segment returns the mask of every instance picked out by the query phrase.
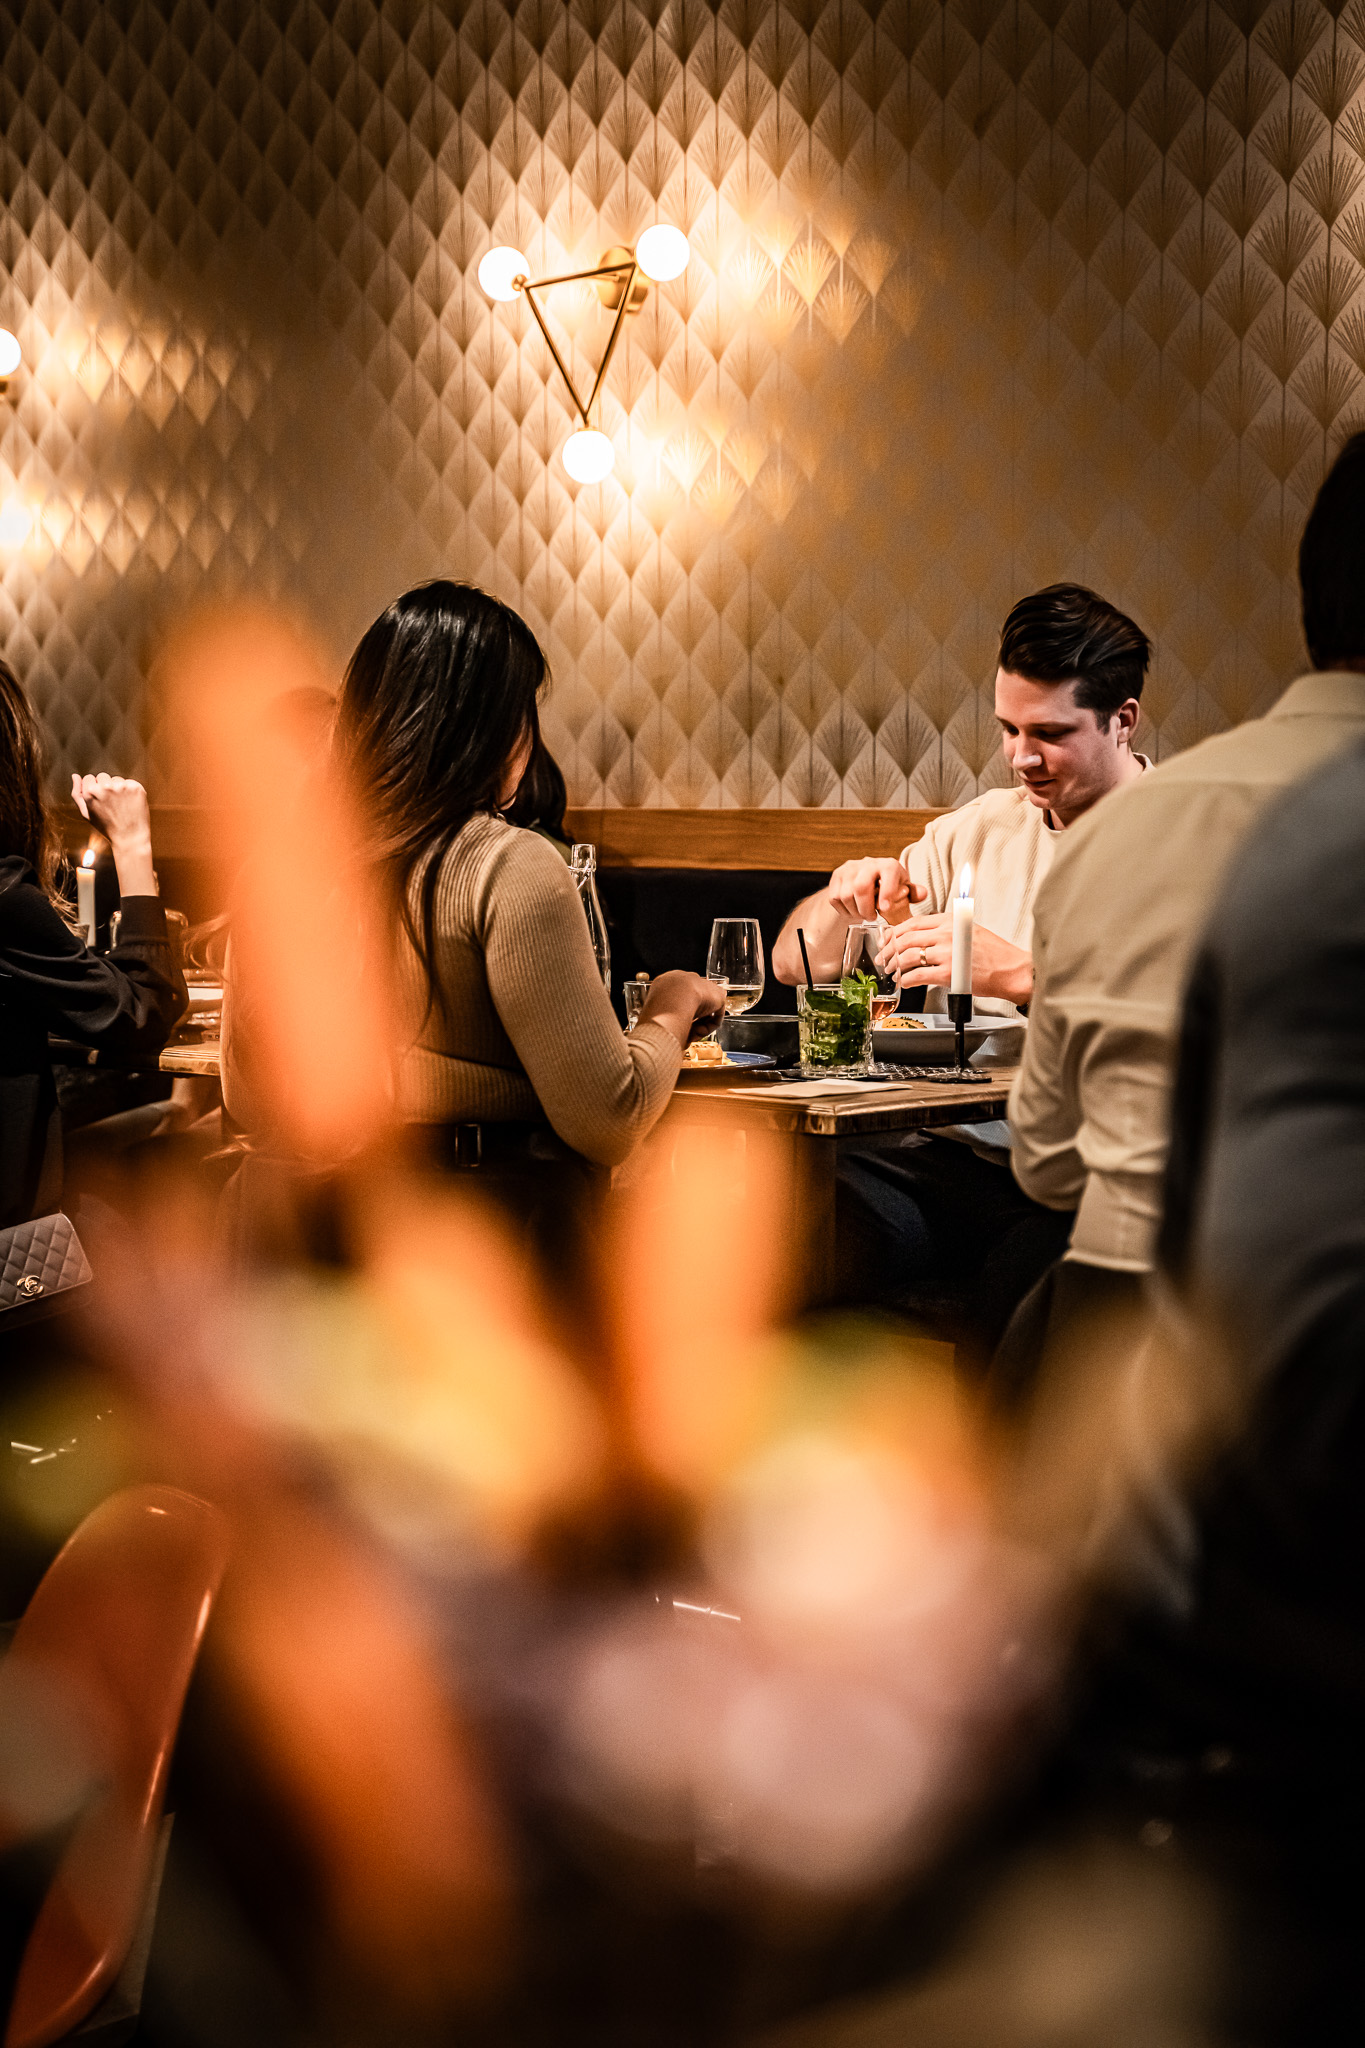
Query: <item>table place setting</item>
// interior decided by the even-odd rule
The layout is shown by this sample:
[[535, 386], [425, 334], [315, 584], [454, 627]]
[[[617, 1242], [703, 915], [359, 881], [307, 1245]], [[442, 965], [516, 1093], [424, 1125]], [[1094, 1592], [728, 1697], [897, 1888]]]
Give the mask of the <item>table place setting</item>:
[[771, 1077], [764, 1076], [763, 1096], [765, 1100], [798, 1102], [824, 1098], [854, 1096], [879, 1093], [885, 1085], [882, 1081], [867, 1079], [819, 1079], [795, 1078], [780, 1072]]

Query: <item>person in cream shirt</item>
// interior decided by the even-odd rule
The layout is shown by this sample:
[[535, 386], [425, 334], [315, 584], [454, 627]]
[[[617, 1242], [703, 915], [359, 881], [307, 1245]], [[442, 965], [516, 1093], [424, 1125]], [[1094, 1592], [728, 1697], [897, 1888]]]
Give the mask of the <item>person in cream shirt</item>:
[[[846, 862], [790, 915], [772, 951], [774, 973], [789, 984], [804, 978], [796, 929], [803, 930], [815, 979], [837, 978], [849, 923], [883, 915], [889, 920], [884, 949], [902, 987], [927, 989], [926, 1008], [944, 1009], [952, 955], [951, 900], [965, 864], [974, 872], [973, 994], [978, 1008], [1014, 1015], [1028, 1007], [1032, 992], [1034, 902], [1065, 834], [1110, 793], [1139, 778], [1149, 764], [1132, 747], [1151, 647], [1135, 621], [1083, 586], [1059, 583], [1019, 601], [1003, 626], [993, 699], [1011, 786], [993, 789], [933, 822], [900, 856]], [[975, 1308], [969, 1342], [989, 1348], [1012, 1307], [1065, 1241], [1065, 1227], [1012, 1183], [1006, 1171], [1008, 1130], [972, 1127], [967, 1145], [945, 1136], [863, 1149], [841, 1156], [839, 1218], [841, 1293], [913, 1306], [948, 1295]]]

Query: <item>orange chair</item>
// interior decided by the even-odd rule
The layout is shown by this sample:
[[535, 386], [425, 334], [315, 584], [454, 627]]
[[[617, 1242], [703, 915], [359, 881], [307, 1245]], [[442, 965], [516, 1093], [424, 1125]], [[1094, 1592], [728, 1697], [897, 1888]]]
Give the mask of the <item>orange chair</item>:
[[44, 2048], [80, 2024], [114, 1984], [137, 1932], [156, 1852], [169, 1762], [194, 1662], [228, 1558], [228, 1525], [217, 1508], [167, 1486], [137, 1486], [114, 1495], [86, 1517], [47, 1571], [17, 1628], [8, 1656], [28, 1691], [40, 1686], [90, 1734], [94, 1787], [67, 1840], [23, 1951], [3, 2048]]

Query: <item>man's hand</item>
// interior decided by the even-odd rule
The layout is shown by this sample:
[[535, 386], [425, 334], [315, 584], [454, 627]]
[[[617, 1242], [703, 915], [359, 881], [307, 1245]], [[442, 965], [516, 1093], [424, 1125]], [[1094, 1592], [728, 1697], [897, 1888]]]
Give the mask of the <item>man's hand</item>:
[[873, 922], [879, 915], [894, 923], [906, 915], [912, 900], [923, 900], [926, 892], [910, 884], [905, 870], [899, 859], [865, 858], [846, 862], [832, 873], [827, 892], [830, 908], [847, 922]]
[[[947, 986], [951, 978], [952, 913], [941, 915], [914, 917], [887, 928], [881, 955], [884, 971], [895, 972], [899, 987]], [[1031, 955], [978, 923], [974, 931], [972, 988], [975, 995], [1027, 1005], [1032, 992], [1033, 966]]]
[[928, 891], [910, 883], [903, 864], [893, 857], [848, 861], [834, 871], [827, 886], [801, 902], [787, 919], [773, 946], [771, 963], [777, 979], [792, 986], [805, 978], [797, 937], [798, 928], [804, 931], [812, 975], [818, 981], [832, 981], [840, 975], [848, 928], [851, 923], [870, 923], [881, 917], [892, 924], [910, 915], [912, 902], [924, 901]]

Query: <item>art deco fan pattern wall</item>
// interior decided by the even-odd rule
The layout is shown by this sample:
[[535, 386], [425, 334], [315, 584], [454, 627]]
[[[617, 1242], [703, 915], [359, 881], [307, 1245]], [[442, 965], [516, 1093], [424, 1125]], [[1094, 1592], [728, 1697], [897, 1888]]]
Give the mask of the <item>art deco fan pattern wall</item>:
[[[1300, 663], [1293, 559], [1304, 508], [1358, 401], [1365, 356], [1365, 1], [1260, 0], [949, 0], [722, 0], [523, 0], [521, 5], [92, 3], [17, 11], [4, 46], [0, 313], [26, 350], [0, 425], [0, 635], [44, 707], [63, 766], [113, 761], [173, 798], [196, 788], [144, 685], [148, 652], [165, 611], [210, 589], [281, 597], [311, 613], [340, 657], [371, 614], [408, 579], [444, 571], [478, 579], [521, 607], [545, 640], [556, 680], [546, 725], [579, 802], [682, 805], [954, 803], [999, 775], [988, 705], [995, 632], [1014, 596], [1058, 576], [1084, 577], [1134, 612], [1158, 642], [1147, 740], [1164, 752], [1261, 708]], [[603, 420], [619, 448], [614, 480], [578, 489], [557, 460], [570, 408], [524, 307], [491, 309], [474, 276], [490, 241], [519, 245], [541, 271], [593, 261], [658, 218], [685, 226], [695, 254], [682, 280], [651, 292], [612, 369]], [[608, 315], [569, 295], [555, 314], [586, 359]]]

